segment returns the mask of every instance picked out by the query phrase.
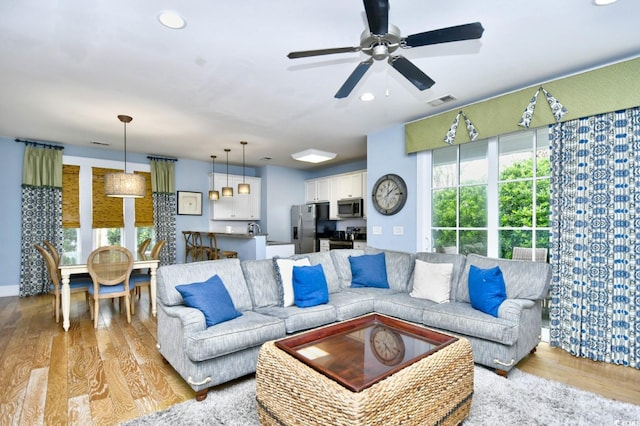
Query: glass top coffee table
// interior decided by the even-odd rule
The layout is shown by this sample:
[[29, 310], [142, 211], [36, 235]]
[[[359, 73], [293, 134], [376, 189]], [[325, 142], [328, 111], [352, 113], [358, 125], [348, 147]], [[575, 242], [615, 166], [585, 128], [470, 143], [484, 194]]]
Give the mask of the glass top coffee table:
[[267, 342], [260, 349], [256, 371], [256, 394], [260, 424], [335, 424], [362, 425], [385, 424], [459, 424], [469, 413], [473, 391], [473, 358], [470, 344], [466, 339], [453, 337], [421, 326], [378, 314], [372, 314], [320, 328], [272, 342]]
[[321, 373], [331, 378], [352, 391], [358, 392], [417, 361], [455, 342], [457, 338], [430, 330], [407, 322], [376, 314], [366, 316], [310, 331], [291, 337], [276, 341], [275, 345]]

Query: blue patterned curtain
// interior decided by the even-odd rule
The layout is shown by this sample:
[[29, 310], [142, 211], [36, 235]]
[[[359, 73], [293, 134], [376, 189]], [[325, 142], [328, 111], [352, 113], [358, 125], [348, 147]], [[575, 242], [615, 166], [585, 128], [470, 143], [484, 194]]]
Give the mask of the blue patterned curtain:
[[26, 145], [23, 162], [22, 195], [21, 273], [19, 293], [21, 297], [39, 294], [48, 293], [50, 281], [44, 260], [33, 244], [42, 244], [43, 240], [48, 240], [57, 246], [62, 242], [62, 147]]
[[175, 160], [151, 157], [150, 165], [151, 171], [152, 190], [154, 217], [154, 222], [156, 241], [166, 240], [165, 248], [160, 252], [160, 265], [172, 264], [176, 263], [176, 214], [177, 208], [175, 190]]
[[551, 248], [553, 275], [551, 286], [550, 343], [577, 356], [594, 360], [640, 368], [640, 201], [640, 107], [570, 121], [553, 125], [550, 132], [552, 173], [551, 180]]

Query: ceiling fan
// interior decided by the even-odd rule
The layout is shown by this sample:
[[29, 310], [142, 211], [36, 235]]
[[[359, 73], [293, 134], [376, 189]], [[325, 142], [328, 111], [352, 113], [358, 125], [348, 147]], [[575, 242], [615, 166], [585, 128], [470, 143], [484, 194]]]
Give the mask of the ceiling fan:
[[388, 63], [421, 91], [428, 89], [435, 84], [433, 80], [403, 56], [392, 54], [399, 48], [409, 48], [464, 40], [477, 39], [482, 36], [484, 29], [479, 22], [443, 28], [402, 37], [398, 28], [388, 23], [389, 0], [363, 0], [369, 28], [362, 33], [359, 46], [291, 52], [287, 55], [289, 59], [352, 52], [362, 52], [372, 57], [359, 63], [359, 64], [335, 95], [335, 98], [343, 98], [347, 97], [375, 60], [387, 59]]

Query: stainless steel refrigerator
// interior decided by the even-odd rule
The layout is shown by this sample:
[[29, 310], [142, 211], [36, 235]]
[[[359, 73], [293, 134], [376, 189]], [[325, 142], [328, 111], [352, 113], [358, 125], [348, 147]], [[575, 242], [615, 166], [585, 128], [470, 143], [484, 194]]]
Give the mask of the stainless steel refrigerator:
[[336, 229], [336, 221], [329, 220], [329, 203], [319, 203], [315, 204], [310, 204], [296, 205], [292, 206], [291, 211], [292, 241], [294, 245], [296, 254], [301, 253], [311, 253], [319, 250], [319, 238], [329, 237], [332, 236]]

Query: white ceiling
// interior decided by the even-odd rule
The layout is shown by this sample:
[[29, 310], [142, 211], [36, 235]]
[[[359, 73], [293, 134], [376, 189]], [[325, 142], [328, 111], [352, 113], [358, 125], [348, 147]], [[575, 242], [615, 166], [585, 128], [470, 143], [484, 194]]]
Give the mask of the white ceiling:
[[[291, 159], [290, 154], [310, 147], [338, 153], [332, 164], [366, 158], [366, 134], [530, 85], [640, 55], [638, 24], [640, 1], [621, 0], [610, 6], [594, 6], [591, 0], [483, 0], [391, 0], [389, 22], [399, 27], [403, 36], [443, 27], [480, 21], [486, 30], [481, 40], [463, 41], [399, 51], [437, 82], [431, 89], [420, 92], [384, 61], [375, 63], [347, 99], [337, 100], [334, 95], [365, 54], [350, 53], [291, 60], [285, 55], [294, 51], [359, 45], [359, 35], [367, 26], [361, 0], [236, 0], [232, 1], [196, 0], [177, 2], [154, 0], [1, 0], [0, 5], [0, 136], [90, 146], [91, 140], [111, 144], [106, 149], [123, 150], [123, 127], [115, 115], [124, 113], [134, 117], [127, 129], [127, 151], [208, 161], [213, 154], [224, 160], [224, 148], [231, 148], [229, 162], [239, 164], [242, 157], [240, 140], [247, 140], [246, 159], [248, 166], [274, 165], [299, 168], [314, 167]], [[188, 23], [182, 31], [162, 27], [156, 18], [161, 10], [176, 10]], [[433, 108], [426, 101], [450, 94], [458, 100]], [[366, 104], [357, 98], [364, 92], [373, 92], [377, 99]]]

